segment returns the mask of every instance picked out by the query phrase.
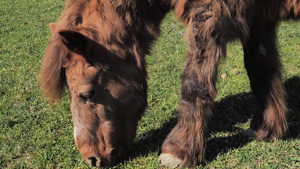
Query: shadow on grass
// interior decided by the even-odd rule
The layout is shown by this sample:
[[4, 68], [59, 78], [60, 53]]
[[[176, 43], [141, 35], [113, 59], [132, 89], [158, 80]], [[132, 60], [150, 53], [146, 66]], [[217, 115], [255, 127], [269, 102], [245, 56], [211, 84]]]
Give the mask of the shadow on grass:
[[[230, 149], [242, 147], [252, 140], [250, 140], [242, 136], [243, 129], [237, 127], [237, 124], [248, 122], [251, 118], [251, 112], [257, 111], [258, 109], [255, 99], [251, 93], [242, 93], [235, 95], [226, 97], [212, 106], [213, 116], [209, 121], [208, 126], [208, 135], [206, 155], [207, 162], [213, 161], [221, 153], [227, 153]], [[287, 80], [285, 83], [287, 94], [287, 103], [289, 111], [288, 116], [289, 131], [283, 139], [287, 140], [292, 139], [299, 138], [300, 118], [300, 77], [294, 77]], [[139, 156], [144, 156], [151, 152], [161, 151], [161, 146], [166, 136], [177, 123], [177, 119], [173, 118], [164, 124], [162, 128], [149, 131], [144, 138], [134, 142], [133, 150], [130, 153], [129, 158], [133, 159]], [[215, 137], [209, 138], [209, 135], [218, 132], [223, 132], [236, 133], [227, 137]]]

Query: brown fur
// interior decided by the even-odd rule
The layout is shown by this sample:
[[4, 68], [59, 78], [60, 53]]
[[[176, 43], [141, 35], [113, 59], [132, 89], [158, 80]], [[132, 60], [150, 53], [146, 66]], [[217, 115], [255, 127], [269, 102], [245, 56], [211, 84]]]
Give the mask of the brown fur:
[[189, 44], [189, 48], [187, 56], [186, 65], [182, 78], [182, 96], [178, 123], [167, 137], [162, 147], [162, 153], [172, 154], [175, 157], [183, 160], [182, 166], [195, 166], [204, 160], [205, 148], [205, 127], [207, 116], [211, 115], [210, 106], [216, 94], [216, 89], [215, 84], [217, 76], [217, 66], [220, 59], [226, 57], [226, 44], [230, 41], [237, 38], [241, 40], [244, 48], [245, 56], [245, 65], [250, 79], [253, 92], [256, 97], [261, 109], [259, 112], [255, 112], [251, 124], [251, 128], [256, 139], [277, 138], [281, 137], [287, 129], [287, 125], [285, 115], [286, 109], [284, 97], [285, 93], [281, 79], [281, 65], [276, 47], [276, 28], [279, 20], [286, 19], [296, 19], [300, 17], [299, 8], [300, 0], [284, 0], [268, 1], [251, 0], [247, 1], [241, 0], [198, 0], [194, 1], [180, 0], [173, 0], [172, 4], [174, 7], [176, 15], [186, 23], [188, 28], [187, 33]]
[[53, 35], [50, 40], [43, 61], [41, 72], [41, 76], [42, 88], [45, 94], [52, 100], [60, 99], [63, 95], [66, 86], [69, 91], [69, 93], [74, 124], [74, 137], [77, 147], [84, 158], [92, 165], [96, 166], [112, 164], [122, 158], [127, 150], [131, 147], [136, 131], [137, 123], [144, 111], [147, 104], [146, 101], [147, 96], [146, 69], [144, 56], [149, 53], [151, 44], [159, 34], [159, 25], [169, 7], [162, 4], [158, 1], [151, 1], [153, 2], [131, 0], [127, 1], [76, 0], [68, 0], [59, 22], [50, 24]]
[[182, 77], [182, 88], [178, 123], [168, 136], [162, 147], [162, 151], [182, 160], [184, 166], [195, 166], [204, 160], [206, 120], [211, 113], [210, 106], [214, 99], [217, 92], [215, 86], [219, 59], [226, 57], [226, 46], [228, 42], [237, 38], [241, 40], [244, 48], [245, 58], [245, 64], [251, 83], [252, 90], [261, 108], [261, 112], [255, 112], [251, 123], [251, 127], [257, 139], [263, 139], [272, 137], [277, 138], [281, 137], [287, 129], [285, 114], [284, 90], [281, 80], [281, 65], [276, 47], [276, 28], [279, 20], [286, 19], [297, 19], [300, 15], [300, 0], [294, 0], [194, 0], [95, 0], [67, 0], [66, 6], [58, 23], [53, 23], [49, 25], [53, 34], [47, 47], [41, 71], [41, 81], [43, 92], [52, 100], [58, 100], [64, 95], [65, 86], [68, 90], [71, 103], [71, 107], [74, 124], [74, 137], [77, 147], [84, 158], [93, 166], [110, 165], [121, 159], [124, 154], [130, 147], [135, 136], [137, 124], [143, 113], [147, 104], [147, 92], [145, 55], [149, 54], [151, 44], [159, 34], [159, 26], [164, 16], [170, 9], [174, 9], [175, 14], [188, 26], [186, 36], [189, 42], [185, 68]]

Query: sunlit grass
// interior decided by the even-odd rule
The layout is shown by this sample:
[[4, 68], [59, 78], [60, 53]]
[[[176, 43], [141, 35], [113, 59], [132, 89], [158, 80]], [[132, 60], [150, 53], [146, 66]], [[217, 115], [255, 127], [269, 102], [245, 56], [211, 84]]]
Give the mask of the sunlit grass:
[[[51, 108], [41, 94], [39, 80], [39, 71], [42, 59], [50, 34], [49, 23], [57, 21], [63, 8], [64, 0], [1, 0], [0, 5], [0, 168], [85, 168], [89, 167], [79, 153], [73, 139], [72, 118], [67, 97], [64, 98], [61, 104], [54, 104]], [[198, 167], [211, 168], [300, 168], [300, 138], [299, 134], [300, 122], [300, 56], [300, 40], [300, 22], [282, 22], [279, 28], [278, 38], [284, 69], [283, 77], [288, 94], [287, 98], [289, 111], [289, 120], [290, 131], [283, 139], [272, 141], [254, 141], [243, 138], [240, 133], [248, 127], [252, 112], [256, 110], [255, 100], [250, 92], [249, 81], [244, 67], [242, 47], [239, 42], [233, 42], [228, 45], [227, 58], [220, 63], [217, 86], [219, 93], [212, 108], [214, 115], [210, 120], [206, 156], [207, 162]], [[161, 168], [157, 160], [162, 142], [168, 133], [176, 123], [178, 101], [180, 97], [180, 76], [184, 66], [184, 59], [187, 47], [183, 37], [185, 30], [184, 26], [174, 18], [171, 12], [166, 18], [162, 26], [162, 35], [154, 45], [151, 56], [147, 56], [149, 81], [148, 101], [149, 105], [145, 114], [138, 127], [138, 133], [128, 159], [113, 168]]]

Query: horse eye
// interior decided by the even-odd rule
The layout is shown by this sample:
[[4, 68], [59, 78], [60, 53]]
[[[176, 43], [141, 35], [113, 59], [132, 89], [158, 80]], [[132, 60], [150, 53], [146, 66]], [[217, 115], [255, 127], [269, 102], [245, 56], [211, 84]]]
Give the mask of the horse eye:
[[78, 94], [78, 95], [81, 99], [85, 101], [91, 99], [95, 94], [95, 90], [88, 90], [90, 91], [85, 91]]

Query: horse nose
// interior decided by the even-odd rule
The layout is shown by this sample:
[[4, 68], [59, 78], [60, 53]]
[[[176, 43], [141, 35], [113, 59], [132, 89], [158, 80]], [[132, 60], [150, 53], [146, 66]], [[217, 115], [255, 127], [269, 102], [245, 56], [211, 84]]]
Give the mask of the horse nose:
[[87, 161], [91, 166], [95, 167], [100, 168], [101, 164], [101, 159], [99, 155], [94, 155], [92, 156], [88, 158], [87, 157]]

